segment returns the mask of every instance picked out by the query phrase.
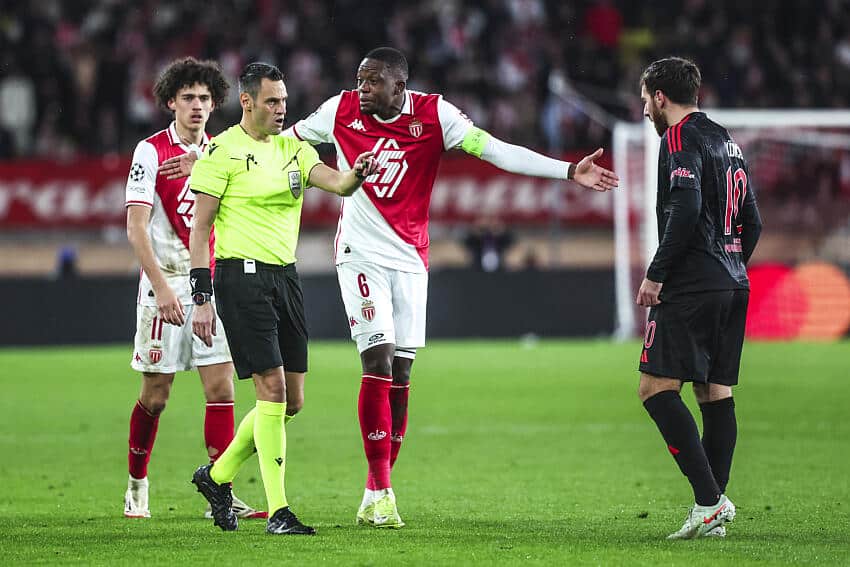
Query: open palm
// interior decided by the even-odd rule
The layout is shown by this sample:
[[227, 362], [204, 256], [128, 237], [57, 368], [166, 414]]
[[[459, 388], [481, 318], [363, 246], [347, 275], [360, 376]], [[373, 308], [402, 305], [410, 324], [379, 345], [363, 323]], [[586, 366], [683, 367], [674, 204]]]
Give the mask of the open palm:
[[600, 192], [604, 192], [618, 187], [619, 178], [614, 172], [601, 167], [593, 163], [603, 155], [603, 149], [599, 148], [593, 153], [584, 157], [576, 166], [573, 178], [574, 181], [583, 186]]

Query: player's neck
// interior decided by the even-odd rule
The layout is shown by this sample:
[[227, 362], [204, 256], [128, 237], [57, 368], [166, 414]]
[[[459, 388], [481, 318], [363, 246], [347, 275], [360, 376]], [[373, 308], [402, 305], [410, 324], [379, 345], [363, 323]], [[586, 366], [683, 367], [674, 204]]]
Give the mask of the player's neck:
[[402, 94], [397, 99], [393, 100], [389, 107], [385, 111], [375, 113], [383, 120], [390, 120], [401, 114], [406, 98], [406, 91], [402, 91]]
[[191, 130], [184, 127], [177, 121], [175, 121], [175, 129], [180, 140], [186, 146], [196, 145], [200, 146], [203, 140], [203, 136], [204, 132], [202, 128], [195, 130]]
[[262, 142], [267, 142], [270, 138], [269, 134], [261, 132], [256, 128], [253, 125], [249, 119], [244, 115], [239, 125], [248, 136], [257, 141]]
[[687, 116], [695, 112], [699, 112], [699, 108], [695, 105], [684, 106], [676, 105], [670, 108], [667, 113], [667, 123], [671, 126], [675, 125], [682, 121]]

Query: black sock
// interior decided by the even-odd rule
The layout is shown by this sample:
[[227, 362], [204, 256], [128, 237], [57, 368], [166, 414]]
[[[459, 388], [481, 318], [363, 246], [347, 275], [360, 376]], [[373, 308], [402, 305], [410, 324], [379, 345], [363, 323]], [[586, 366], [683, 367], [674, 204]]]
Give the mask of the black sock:
[[688, 479], [692, 487], [697, 504], [705, 506], [715, 504], [719, 499], [721, 492], [716, 482], [700, 439], [697, 426], [690, 412], [681, 399], [678, 392], [670, 390], [661, 392], [644, 401], [644, 406], [656, 424], [681, 471]]
[[733, 397], [700, 404], [703, 421], [703, 434], [702, 443], [716, 481], [721, 492], [725, 492], [729, 480], [730, 472], [737, 435], [737, 425]]

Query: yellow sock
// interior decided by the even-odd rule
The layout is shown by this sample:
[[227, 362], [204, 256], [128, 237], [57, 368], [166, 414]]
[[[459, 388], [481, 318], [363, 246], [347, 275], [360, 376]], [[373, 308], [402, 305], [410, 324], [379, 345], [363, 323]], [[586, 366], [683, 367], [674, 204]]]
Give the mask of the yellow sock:
[[256, 413], [254, 421], [254, 441], [257, 451], [261, 474], [268, 502], [268, 510], [270, 515], [279, 509], [288, 506], [285, 494], [285, 473], [286, 439], [284, 423], [284, 419], [286, 404], [259, 400], [256, 404]]
[[233, 481], [243, 464], [254, 452], [254, 426], [256, 407], [248, 412], [240, 423], [233, 439], [226, 449], [216, 461], [210, 471], [211, 478], [219, 484]]

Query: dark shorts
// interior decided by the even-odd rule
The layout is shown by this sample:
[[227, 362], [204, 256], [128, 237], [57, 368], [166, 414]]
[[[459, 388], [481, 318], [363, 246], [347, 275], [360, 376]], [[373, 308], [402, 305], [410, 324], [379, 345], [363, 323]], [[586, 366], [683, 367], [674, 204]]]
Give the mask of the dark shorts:
[[282, 365], [287, 372], [307, 372], [307, 344], [308, 336], [303, 305], [303, 296], [299, 278], [294, 264], [278, 266], [255, 262], [257, 273], [246, 273], [244, 260], [227, 259], [222, 260], [216, 259], [214, 288], [217, 311], [224, 326], [237, 375], [241, 379], [249, 378], [254, 373], [259, 373]]
[[651, 375], [701, 383], [711, 383], [732, 386], [737, 384], [746, 323], [749, 290], [741, 289], [684, 294], [650, 308], [639, 367], [640, 371]]

